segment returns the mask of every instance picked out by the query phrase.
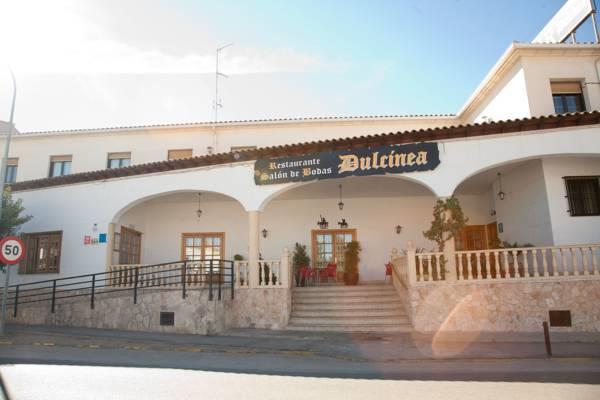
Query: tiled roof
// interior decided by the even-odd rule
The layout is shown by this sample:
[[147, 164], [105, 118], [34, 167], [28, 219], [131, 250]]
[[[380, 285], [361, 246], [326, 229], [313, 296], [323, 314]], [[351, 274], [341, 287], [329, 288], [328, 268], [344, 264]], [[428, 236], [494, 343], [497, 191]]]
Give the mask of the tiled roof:
[[26, 136], [32, 135], [69, 134], [77, 134], [120, 131], [133, 130], [170, 128], [195, 127], [232, 125], [255, 124], [282, 123], [307, 122], [335, 121], [356, 120], [366, 120], [409, 119], [433, 119], [438, 118], [443, 119], [454, 118], [455, 114], [411, 114], [399, 115], [395, 114], [393, 115], [376, 115], [354, 116], [333, 116], [311, 117], [296, 117], [284, 118], [262, 119], [232, 120], [213, 122], [215, 121], [206, 121], [182, 123], [173, 123], [125, 126], [117, 127], [93, 128], [60, 130], [20, 132], [19, 135]]
[[260, 158], [307, 154], [326, 151], [393, 144], [398, 144], [503, 134], [568, 127], [600, 124], [600, 111], [593, 111], [500, 121], [405, 131], [336, 139], [332, 139], [285, 145], [275, 146], [237, 152], [232, 152], [201, 156], [184, 159], [155, 162], [114, 169], [107, 169], [73, 174], [65, 176], [19, 182], [11, 185], [12, 191], [20, 191], [73, 184], [161, 172], [256, 160]]

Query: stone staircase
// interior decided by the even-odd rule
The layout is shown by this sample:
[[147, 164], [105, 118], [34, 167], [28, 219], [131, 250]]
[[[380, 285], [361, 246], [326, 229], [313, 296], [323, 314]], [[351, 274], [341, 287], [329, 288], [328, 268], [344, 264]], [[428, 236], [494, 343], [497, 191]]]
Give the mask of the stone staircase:
[[361, 332], [407, 332], [412, 330], [404, 305], [397, 294], [395, 288], [389, 284], [369, 284], [371, 285], [348, 286], [329, 286], [294, 288], [292, 295], [292, 313], [287, 329], [292, 330], [318, 331]]

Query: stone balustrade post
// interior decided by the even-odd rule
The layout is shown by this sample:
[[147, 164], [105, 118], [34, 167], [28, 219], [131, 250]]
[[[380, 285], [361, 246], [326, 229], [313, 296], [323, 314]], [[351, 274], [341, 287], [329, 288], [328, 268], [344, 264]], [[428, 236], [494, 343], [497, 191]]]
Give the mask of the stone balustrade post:
[[456, 257], [455, 242], [454, 238], [450, 238], [445, 244], [443, 254], [445, 262], [446, 276], [446, 281], [455, 281], [458, 279], [456, 267]]
[[408, 277], [409, 285], [415, 284], [417, 280], [416, 265], [416, 250], [412, 241], [407, 242], [407, 249], [406, 253], [407, 259]]
[[289, 261], [289, 251], [287, 247], [283, 250], [280, 262], [280, 272], [281, 276], [280, 277], [282, 286], [287, 288], [291, 287], [291, 280], [292, 276], [291, 269], [291, 264]]

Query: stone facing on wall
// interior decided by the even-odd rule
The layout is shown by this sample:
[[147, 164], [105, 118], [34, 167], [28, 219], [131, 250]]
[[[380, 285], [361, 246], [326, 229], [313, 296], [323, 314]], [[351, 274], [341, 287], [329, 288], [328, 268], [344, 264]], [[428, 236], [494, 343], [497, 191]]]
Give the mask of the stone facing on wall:
[[572, 328], [558, 328], [568, 332], [600, 332], [600, 280], [575, 280], [577, 281], [519, 282], [488, 284], [473, 284], [453, 283], [414, 286], [410, 290], [410, 301], [412, 321], [416, 331], [423, 332], [455, 331], [470, 332], [542, 332], [542, 321], [548, 321], [548, 310], [571, 310]]
[[277, 329], [284, 329], [287, 327], [292, 308], [290, 289], [240, 289], [235, 292], [235, 304], [226, 315], [227, 325], [231, 327], [246, 328]]
[[[236, 290], [235, 299], [231, 301], [229, 289], [224, 292], [222, 300], [209, 301], [207, 289], [188, 289], [186, 299], [182, 298], [181, 289], [139, 289], [138, 293], [137, 304], [133, 304], [133, 295], [131, 291], [96, 295], [94, 311], [90, 307], [90, 296], [84, 296], [57, 300], [54, 315], [50, 309], [50, 302], [44, 302], [19, 305], [17, 318], [13, 318], [10, 312], [9, 322], [29, 324], [40, 324], [141, 331], [167, 332], [205, 335], [218, 333], [230, 328], [251, 327], [273, 329], [282, 329], [286, 327], [291, 307], [291, 291], [287, 289], [270, 289]], [[160, 313], [163, 311], [175, 313], [175, 326], [160, 326]]]

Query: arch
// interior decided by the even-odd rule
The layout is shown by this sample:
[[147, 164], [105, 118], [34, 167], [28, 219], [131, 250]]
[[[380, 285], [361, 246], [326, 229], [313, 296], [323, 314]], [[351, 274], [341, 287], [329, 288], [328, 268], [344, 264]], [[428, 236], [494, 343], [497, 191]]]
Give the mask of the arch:
[[[259, 207], [259, 211], [264, 211], [268, 204], [273, 200], [285, 193], [297, 188], [326, 181], [337, 182], [342, 183], [345, 178], [336, 178], [338, 179], [317, 180], [305, 182], [300, 182], [288, 184], [280, 188], [264, 198]], [[385, 174], [381, 175], [357, 176], [348, 177], [351, 178], [365, 179], [372, 178], [379, 178], [398, 179], [414, 183], [427, 189], [432, 195], [437, 197], [436, 191], [427, 183], [421, 180], [405, 174]]]
[[147, 201], [153, 200], [161, 197], [179, 193], [208, 193], [217, 194], [228, 198], [233, 200], [241, 206], [245, 210], [244, 204], [236, 198], [228, 194], [220, 192], [208, 190], [190, 189], [178, 189], [167, 191], [159, 192], [147, 195], [130, 202], [123, 206], [112, 216], [111, 221], [113, 223], [118, 223], [121, 217], [125, 214], [130, 210], [139, 205]]
[[553, 154], [543, 154], [526, 156], [522, 157], [508, 158], [504, 160], [484, 166], [478, 166], [478, 168], [467, 171], [455, 181], [451, 193], [455, 194], [459, 186], [471, 178], [484, 172], [508, 165], [532, 160], [555, 157], [600, 157], [600, 154], [596, 153], [555, 153]]

